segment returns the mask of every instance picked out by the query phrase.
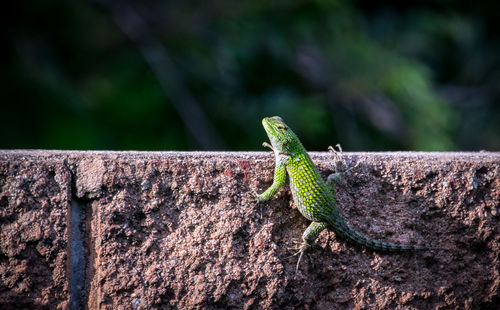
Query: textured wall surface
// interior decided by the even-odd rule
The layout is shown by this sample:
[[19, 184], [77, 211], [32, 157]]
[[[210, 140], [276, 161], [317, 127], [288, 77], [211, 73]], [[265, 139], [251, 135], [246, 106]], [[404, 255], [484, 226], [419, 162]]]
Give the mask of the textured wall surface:
[[[336, 240], [334, 232], [324, 232], [304, 256], [297, 275], [294, 268], [298, 258], [290, 251], [308, 224], [293, 205], [288, 187], [267, 203], [255, 204], [253, 193], [264, 191], [272, 181], [274, 162], [270, 153], [94, 152], [23, 151], [0, 151], [0, 308], [60, 308], [117, 309], [222, 308], [326, 309], [494, 309], [499, 304], [500, 276], [500, 153], [346, 153], [347, 164], [354, 168], [347, 173], [338, 188], [339, 206], [350, 224], [371, 237], [401, 243], [411, 243], [443, 249], [410, 254], [379, 254]], [[311, 153], [324, 178], [333, 170], [332, 157], [326, 153]]]

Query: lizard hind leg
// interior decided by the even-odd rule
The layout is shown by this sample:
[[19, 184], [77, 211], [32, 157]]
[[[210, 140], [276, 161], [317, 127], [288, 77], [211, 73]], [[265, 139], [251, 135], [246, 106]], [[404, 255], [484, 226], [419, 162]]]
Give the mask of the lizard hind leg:
[[296, 273], [297, 273], [300, 262], [304, 253], [310, 246], [321, 232], [322, 231], [327, 227], [327, 224], [322, 222], [315, 222], [313, 221], [304, 232], [302, 236], [302, 241], [299, 246], [298, 250], [293, 256], [300, 254], [296, 267]]

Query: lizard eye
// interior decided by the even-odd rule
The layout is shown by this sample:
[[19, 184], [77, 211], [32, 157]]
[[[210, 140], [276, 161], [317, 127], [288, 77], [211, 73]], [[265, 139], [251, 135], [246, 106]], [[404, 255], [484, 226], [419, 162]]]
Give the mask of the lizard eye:
[[287, 128], [285, 126], [279, 125], [277, 127], [278, 130], [284, 130]]

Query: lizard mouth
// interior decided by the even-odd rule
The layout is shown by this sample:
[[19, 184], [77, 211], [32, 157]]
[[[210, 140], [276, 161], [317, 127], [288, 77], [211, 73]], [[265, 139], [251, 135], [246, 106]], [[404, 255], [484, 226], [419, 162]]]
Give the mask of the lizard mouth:
[[262, 119], [262, 124], [265, 130], [265, 131], [269, 133], [270, 131], [274, 131], [273, 130], [271, 123], [269, 119], [269, 117], [266, 117]]
[[268, 117], [266, 117], [262, 119], [262, 124], [268, 137], [270, 141], [273, 146], [276, 146], [276, 137], [277, 131], [273, 123], [272, 118]]

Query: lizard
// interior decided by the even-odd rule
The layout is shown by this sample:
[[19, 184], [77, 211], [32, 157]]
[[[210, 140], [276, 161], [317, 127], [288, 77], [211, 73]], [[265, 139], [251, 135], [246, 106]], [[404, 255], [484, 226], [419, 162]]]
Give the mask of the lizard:
[[[275, 167], [272, 185], [261, 194], [256, 194], [257, 203], [269, 200], [285, 185], [287, 174], [289, 178], [289, 182], [292, 195], [295, 204], [302, 215], [312, 222], [303, 233], [296, 255], [300, 254], [297, 264], [296, 272], [303, 254], [312, 244], [321, 232], [326, 229], [332, 230], [336, 236], [346, 241], [372, 250], [386, 252], [400, 252], [424, 250], [429, 248], [415, 245], [391, 243], [372, 239], [352, 228], [345, 220], [337, 204], [335, 186], [341, 181], [341, 174], [338, 170], [338, 165], [335, 166], [335, 172], [328, 177], [326, 183], [322, 178], [317, 168], [312, 161], [306, 150], [294, 132], [285, 123], [280, 116], [262, 118], [262, 124], [271, 143], [264, 142], [262, 146], [271, 148], [275, 157]], [[337, 152], [331, 146], [330, 151]]]

